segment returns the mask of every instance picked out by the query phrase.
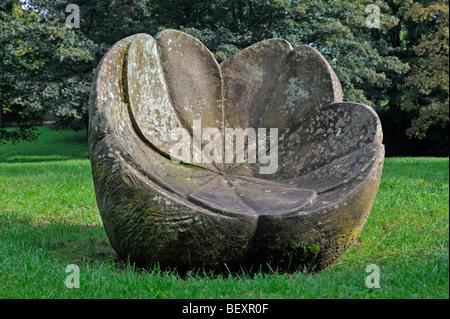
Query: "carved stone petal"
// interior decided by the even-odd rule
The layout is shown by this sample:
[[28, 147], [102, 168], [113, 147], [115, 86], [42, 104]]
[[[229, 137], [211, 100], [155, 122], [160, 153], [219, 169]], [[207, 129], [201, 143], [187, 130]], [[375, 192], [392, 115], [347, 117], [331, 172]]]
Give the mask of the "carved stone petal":
[[[97, 74], [92, 87], [93, 93], [90, 110], [89, 136], [90, 156], [97, 155], [96, 144], [105, 139], [109, 141], [110, 148], [107, 153], [102, 155], [115, 157], [117, 161], [125, 161], [136, 169], [142, 172], [149, 178], [163, 187], [181, 195], [186, 195], [217, 175], [209, 170], [191, 168], [181, 165], [176, 165], [160, 154], [159, 150], [155, 150], [138, 135], [130, 117], [128, 105], [125, 97], [127, 93], [123, 88], [123, 83], [127, 80], [123, 78], [123, 66], [125, 62], [127, 49], [135, 40], [144, 39], [140, 34], [125, 39], [114, 45], [100, 62]], [[101, 170], [106, 171], [95, 162], [95, 170]]]
[[[342, 101], [342, 91], [340, 83], [331, 67], [319, 52], [310, 46], [301, 46], [293, 49], [289, 42], [282, 39], [270, 39], [253, 45], [231, 57], [221, 64], [224, 80], [225, 117], [225, 127], [233, 128], [238, 127], [244, 129], [248, 127], [277, 128], [280, 135], [286, 138], [300, 123], [301, 119], [313, 110], [335, 101]], [[228, 171], [235, 169], [238, 165], [228, 165]], [[225, 145], [227, 149], [233, 145]]]
[[[181, 120], [186, 128], [192, 133], [193, 120], [201, 120], [201, 124], [204, 129], [208, 127], [222, 130], [223, 116], [222, 85], [222, 77], [219, 65], [210, 51], [197, 39], [183, 32], [172, 30], [164, 30], [156, 36], [160, 49], [162, 65], [174, 108], [179, 115]], [[200, 141], [196, 140], [197, 145], [200, 145]]]
[[317, 50], [309, 46], [299, 46], [289, 53], [286, 59], [281, 73], [277, 75], [277, 85], [270, 102], [267, 106], [264, 114], [259, 122], [259, 127], [278, 128], [280, 134], [287, 134], [293, 130], [299, 125], [301, 120], [313, 109], [320, 108], [330, 103], [342, 101], [342, 91], [340, 83], [334, 72], [328, 63]]
[[131, 111], [131, 118], [134, 124], [135, 130], [146, 140], [159, 150], [169, 154], [169, 150], [175, 141], [170, 138], [170, 131], [183, 127], [180, 122], [171, 102], [168, 88], [159, 57], [157, 42], [151, 36], [144, 34], [135, 35], [126, 55], [126, 63], [123, 70], [125, 78], [124, 84], [126, 88], [126, 99], [128, 99]]
[[230, 128], [234, 128], [238, 127], [244, 129], [249, 127], [256, 128], [264, 111], [271, 102], [273, 92], [278, 84], [279, 76], [283, 68], [284, 62], [287, 56], [293, 49], [288, 41], [281, 39], [270, 39], [253, 45], [239, 52], [228, 59], [221, 64], [224, 80], [225, 118], [225, 127]]
[[[299, 127], [280, 143], [278, 153], [279, 160], [276, 174], [269, 175], [259, 174], [259, 164], [243, 165], [234, 170], [233, 174], [275, 180], [292, 182], [292, 178], [297, 178], [321, 168], [324, 173], [328, 167], [332, 172], [342, 171], [343, 167], [337, 164], [334, 170], [332, 162], [349, 156], [358, 150], [365, 148], [369, 144], [376, 143], [381, 145], [383, 139], [380, 120], [374, 110], [368, 106], [356, 103], [339, 102], [330, 104], [318, 109], [313, 109], [303, 118], [299, 122]], [[308, 187], [305, 183], [302, 187]]]
[[314, 111], [299, 121], [300, 127], [285, 140], [280, 147], [279, 152], [279, 156], [281, 163], [277, 173], [279, 178], [283, 176], [288, 177], [297, 177], [327, 164], [338, 158], [345, 156], [371, 143], [382, 143], [382, 134], [380, 121], [373, 109], [365, 105], [354, 103], [332, 103]]
[[125, 54], [133, 38], [132, 36], [124, 39], [114, 44], [101, 60], [97, 68], [93, 81], [91, 92], [89, 114], [89, 152], [92, 154], [98, 142], [107, 136], [113, 134], [124, 135], [133, 130], [131, 122], [122, 121], [124, 117], [127, 118], [128, 111], [125, 102], [125, 98], [123, 88], [123, 77], [122, 66], [124, 62]]
[[[255, 44], [239, 52], [223, 62], [221, 65], [224, 81], [224, 127], [231, 129], [240, 128], [244, 130], [250, 127], [256, 130], [261, 119], [266, 109], [271, 102], [272, 96], [278, 84], [278, 79], [283, 67], [285, 59], [293, 49], [290, 43], [282, 39], [270, 39]], [[238, 164], [226, 164], [226, 169], [228, 173], [239, 165]], [[225, 152], [229, 149], [233, 149], [233, 144], [227, 145], [224, 140]]]
[[371, 143], [345, 156], [338, 158], [327, 164], [305, 174], [297, 178], [285, 180], [283, 182], [296, 187], [306, 186], [314, 190], [319, 194], [341, 187], [351, 182], [361, 175], [372, 165], [382, 147], [379, 143]]

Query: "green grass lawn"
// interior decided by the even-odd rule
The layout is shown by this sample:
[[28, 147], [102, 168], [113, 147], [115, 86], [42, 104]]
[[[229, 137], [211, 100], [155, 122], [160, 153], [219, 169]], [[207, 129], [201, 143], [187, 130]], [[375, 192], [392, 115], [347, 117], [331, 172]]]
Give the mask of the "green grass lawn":
[[[87, 151], [86, 132], [54, 132], [42, 127], [39, 142], [0, 145], [0, 298], [449, 298], [449, 158], [392, 158], [386, 159], [381, 185], [370, 216], [356, 244], [333, 265], [317, 274], [300, 272], [285, 274], [276, 271], [251, 275], [247, 273], [217, 274], [194, 272], [181, 277], [176, 273], [157, 269], [141, 269], [122, 261], [117, 260], [105, 234], [97, 208]], [[65, 286], [66, 268], [70, 264], [77, 264], [80, 270], [80, 289], [70, 289]], [[370, 264], [376, 264], [380, 269], [380, 288], [367, 289], [365, 282], [368, 275], [365, 268]]]

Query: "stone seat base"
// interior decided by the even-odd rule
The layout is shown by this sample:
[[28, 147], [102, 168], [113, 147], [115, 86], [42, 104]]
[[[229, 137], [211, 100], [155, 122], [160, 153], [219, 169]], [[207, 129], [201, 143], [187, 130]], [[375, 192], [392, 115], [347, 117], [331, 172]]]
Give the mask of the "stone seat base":
[[189, 199], [199, 205], [225, 214], [229, 213], [234, 214], [257, 215], [278, 215], [287, 214], [311, 207], [317, 200], [317, 194], [314, 190], [291, 187], [281, 183], [272, 182], [259, 179], [251, 179], [247, 177], [235, 176], [228, 178], [222, 176], [218, 176], [202, 187], [189, 195]]

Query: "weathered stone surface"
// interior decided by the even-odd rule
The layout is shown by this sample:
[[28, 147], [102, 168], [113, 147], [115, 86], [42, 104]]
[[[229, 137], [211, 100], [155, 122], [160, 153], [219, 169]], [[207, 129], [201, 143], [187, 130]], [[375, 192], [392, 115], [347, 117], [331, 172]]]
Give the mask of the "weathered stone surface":
[[[250, 127], [257, 127], [266, 109], [271, 103], [272, 99], [272, 95], [278, 85], [280, 75], [283, 69], [286, 57], [293, 49], [289, 42], [279, 39], [270, 39], [256, 44], [246, 49], [239, 52], [228, 59], [221, 64], [221, 68], [224, 75], [225, 124], [226, 127], [232, 128], [239, 127], [243, 129]], [[277, 126], [264, 126], [267, 127], [279, 127]]]
[[[89, 150], [98, 205], [110, 243], [121, 257], [127, 257], [141, 265], [158, 264], [186, 269], [193, 267], [221, 268], [225, 264], [230, 267], [269, 265], [293, 269], [300, 265], [320, 269], [335, 261], [356, 239], [367, 218], [378, 189], [384, 158], [381, 125], [375, 112], [369, 106], [342, 102], [342, 92], [338, 79], [329, 65], [319, 52], [308, 46], [293, 48], [286, 40], [272, 39], [251, 46], [219, 65], [206, 47], [195, 38], [176, 30], [165, 30], [154, 38], [145, 34], [138, 34], [121, 40], [110, 49], [99, 64], [93, 84], [90, 106]], [[193, 141], [193, 151], [201, 149], [207, 142], [195, 136], [192, 126], [195, 120], [201, 120], [203, 130], [212, 126], [222, 131], [226, 128], [278, 128], [280, 133], [278, 156], [279, 165], [276, 174], [266, 175], [259, 173], [260, 164], [200, 163], [193, 165], [174, 163], [168, 156], [170, 147], [175, 143], [169, 138], [172, 130], [187, 128]]]
[[[193, 138], [194, 144], [203, 148], [206, 143], [193, 134], [192, 129], [194, 126], [193, 120], [201, 120], [202, 130], [202, 134], [205, 128], [212, 127], [223, 130], [223, 121], [222, 76], [219, 65], [210, 51], [197, 39], [185, 33], [174, 30], [164, 30], [156, 36], [160, 50], [160, 58], [163, 64], [166, 82], [169, 88], [173, 108], [180, 116], [185, 128], [189, 130]], [[217, 165], [220, 170], [223, 165]]]
[[161, 62], [158, 55], [158, 46], [156, 41], [150, 35], [140, 34], [135, 36], [126, 54], [126, 59], [123, 68], [123, 74], [124, 78], [123, 85], [126, 89], [125, 96], [129, 105], [131, 119], [137, 132], [156, 148], [169, 154], [169, 149], [174, 143], [170, 138], [170, 131], [182, 127], [183, 127], [170, 100], [169, 89], [165, 79]]

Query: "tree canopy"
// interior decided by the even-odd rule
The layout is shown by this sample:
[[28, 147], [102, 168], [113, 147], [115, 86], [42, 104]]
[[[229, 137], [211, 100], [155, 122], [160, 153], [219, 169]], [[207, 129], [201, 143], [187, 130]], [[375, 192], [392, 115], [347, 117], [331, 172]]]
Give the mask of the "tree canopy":
[[388, 155], [408, 154], [410, 143], [422, 143], [424, 153], [432, 149], [436, 156], [448, 154], [448, 5], [448, 0], [423, 1], [397, 0], [375, 1], [380, 13], [379, 28], [370, 28], [366, 22], [370, 13], [366, 9], [374, 2], [359, 0], [208, 0], [72, 0], [80, 8], [80, 28], [69, 28], [65, 25], [67, 1], [57, 0], [5, 0], [0, 5], [0, 120], [0, 124], [17, 124], [20, 129], [15, 131], [0, 129], [0, 140], [17, 140], [34, 138], [32, 128], [44, 117], [50, 117], [56, 121], [55, 128], [81, 129], [86, 126], [89, 90], [96, 65], [111, 45], [126, 36], [141, 32], [153, 35], [166, 28], [180, 29], [200, 39], [213, 53], [219, 62], [253, 43], [273, 37], [285, 38], [294, 45], [307, 44], [319, 50], [330, 63], [342, 83], [345, 100], [370, 104], [380, 115], [385, 133]]

